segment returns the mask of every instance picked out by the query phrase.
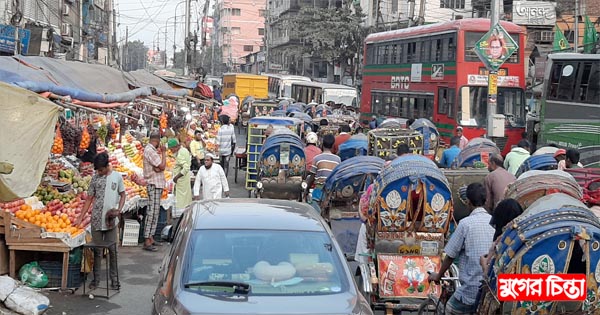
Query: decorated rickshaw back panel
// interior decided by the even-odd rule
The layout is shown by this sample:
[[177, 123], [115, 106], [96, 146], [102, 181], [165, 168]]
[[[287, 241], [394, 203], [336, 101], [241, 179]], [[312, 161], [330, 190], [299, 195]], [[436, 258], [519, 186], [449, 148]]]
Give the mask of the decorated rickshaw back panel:
[[274, 177], [279, 175], [280, 169], [288, 170], [288, 176], [303, 176], [306, 169], [304, 146], [299, 137], [295, 134], [288, 131], [281, 130], [277, 133], [272, 135], [267, 139], [262, 147], [259, 159], [260, 167], [260, 173], [261, 177]]
[[440, 256], [406, 256], [383, 254], [378, 254], [377, 257], [379, 285], [379, 298], [404, 298], [408, 297], [427, 298], [428, 294], [432, 292], [439, 292], [439, 288], [435, 285], [431, 286], [427, 279], [428, 275], [428, 271], [434, 272], [438, 270], [440, 265]]

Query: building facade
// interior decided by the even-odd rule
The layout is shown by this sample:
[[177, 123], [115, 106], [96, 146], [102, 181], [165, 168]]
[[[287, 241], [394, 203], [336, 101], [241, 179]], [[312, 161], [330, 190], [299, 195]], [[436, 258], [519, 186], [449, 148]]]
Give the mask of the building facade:
[[[0, 50], [0, 54], [11, 55], [16, 53], [24, 55], [45, 56], [63, 59], [108, 64], [113, 64], [115, 60], [113, 51], [108, 48], [114, 42], [113, 33], [113, 0], [22, 0], [15, 2], [8, 0], [0, 0]], [[20, 52], [10, 48], [15, 46], [14, 24], [20, 29], [19, 34]]]
[[216, 44], [221, 48], [223, 56], [222, 57], [223, 62], [227, 67], [228, 71], [241, 71], [241, 65], [245, 64], [247, 55], [264, 50], [265, 20], [265, 14], [266, 0], [218, 0], [215, 9], [214, 23], [215, 27], [215, 36]]

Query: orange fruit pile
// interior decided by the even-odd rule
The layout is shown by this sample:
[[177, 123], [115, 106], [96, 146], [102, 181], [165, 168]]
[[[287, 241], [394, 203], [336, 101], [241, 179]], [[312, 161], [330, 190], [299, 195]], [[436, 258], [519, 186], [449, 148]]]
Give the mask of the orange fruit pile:
[[22, 220], [33, 224], [45, 229], [48, 232], [59, 232], [68, 233], [72, 236], [78, 235], [80, 233], [84, 231], [71, 225], [72, 223], [69, 219], [67, 214], [53, 215], [49, 212], [45, 212], [39, 209], [33, 210], [31, 206], [24, 204], [15, 214], [16, 217]]
[[51, 151], [51, 153], [56, 154], [62, 154], [63, 152], [63, 147], [64, 149], [62, 136], [59, 127], [58, 129], [57, 127], [53, 145]]

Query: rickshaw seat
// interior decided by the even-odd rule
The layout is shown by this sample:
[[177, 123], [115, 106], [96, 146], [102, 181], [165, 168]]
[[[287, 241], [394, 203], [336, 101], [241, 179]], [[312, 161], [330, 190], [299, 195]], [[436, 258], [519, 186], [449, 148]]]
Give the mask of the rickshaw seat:
[[245, 158], [247, 154], [246, 153], [246, 148], [244, 147], [236, 147], [234, 153], [237, 159], [238, 158]]

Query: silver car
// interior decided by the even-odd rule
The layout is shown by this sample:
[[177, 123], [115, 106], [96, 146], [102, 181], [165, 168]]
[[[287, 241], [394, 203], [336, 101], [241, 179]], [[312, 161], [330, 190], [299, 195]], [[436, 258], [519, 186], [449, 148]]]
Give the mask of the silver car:
[[288, 201], [263, 199], [222, 199], [194, 203], [186, 210], [176, 226], [172, 228], [167, 227], [164, 232], [165, 237], [172, 245], [162, 264], [158, 287], [153, 297], [153, 313], [162, 315], [237, 314], [331, 314], [373, 314], [367, 302], [359, 292], [341, 251], [326, 223], [314, 209], [306, 204]]

